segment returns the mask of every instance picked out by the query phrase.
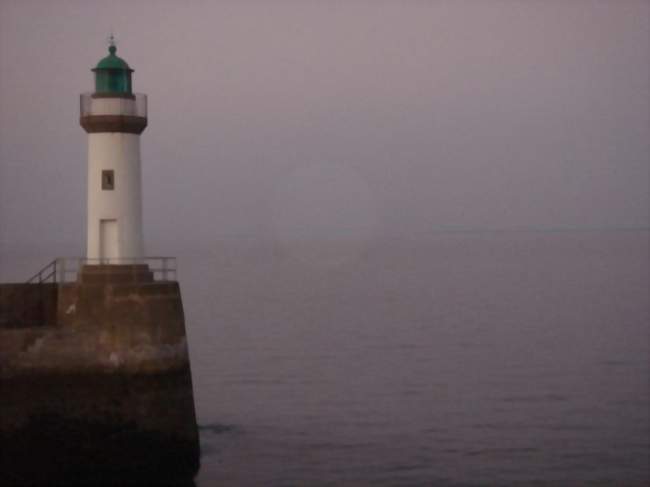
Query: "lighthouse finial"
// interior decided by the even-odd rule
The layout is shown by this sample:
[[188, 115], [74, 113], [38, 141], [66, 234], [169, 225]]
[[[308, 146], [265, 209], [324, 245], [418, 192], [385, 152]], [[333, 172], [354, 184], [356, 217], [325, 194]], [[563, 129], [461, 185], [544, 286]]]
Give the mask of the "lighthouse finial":
[[116, 50], [115, 39], [112, 29], [108, 39], [109, 45], [109, 50], [110, 54], [115, 54]]

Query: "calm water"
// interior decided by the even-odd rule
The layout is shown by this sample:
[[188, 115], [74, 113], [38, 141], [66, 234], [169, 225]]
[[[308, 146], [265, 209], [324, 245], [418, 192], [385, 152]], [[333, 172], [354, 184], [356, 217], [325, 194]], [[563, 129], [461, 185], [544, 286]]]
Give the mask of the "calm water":
[[396, 240], [338, 243], [227, 241], [179, 255], [203, 452], [202, 468], [196, 480], [198, 487], [218, 485], [480, 485], [562, 484], [645, 485], [650, 478], [649, 361], [649, 234], [644, 232], [448, 234], [414, 242]]
[[[211, 246], [179, 249], [179, 268], [188, 329], [203, 455], [196, 486], [236, 485], [646, 485], [650, 477], [650, 375], [649, 232], [446, 234], [416, 241], [398, 240], [355, 242], [263, 242], [243, 239], [218, 242]], [[37, 267], [51, 258], [31, 254], [4, 267], [4, 280], [13, 278], [18, 269]]]

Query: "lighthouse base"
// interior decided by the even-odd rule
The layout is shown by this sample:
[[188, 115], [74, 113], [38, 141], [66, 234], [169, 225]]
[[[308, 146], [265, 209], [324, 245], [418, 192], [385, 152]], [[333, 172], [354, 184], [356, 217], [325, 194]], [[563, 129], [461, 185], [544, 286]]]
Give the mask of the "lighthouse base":
[[[125, 484], [132, 482], [147, 484], [191, 479], [199, 467], [199, 444], [180, 290], [177, 282], [86, 282], [82, 279], [75, 283], [55, 285], [55, 291], [47, 287], [48, 307], [42, 309], [43, 323], [37, 326], [16, 325], [13, 319], [0, 327], [0, 379], [3, 385], [0, 410], [0, 485]], [[19, 303], [17, 291], [11, 287], [13, 299], [0, 301], [5, 308]], [[0, 315], [22, 317], [8, 309], [0, 309]]]
[[115, 283], [149, 283], [154, 282], [153, 272], [149, 268], [148, 264], [125, 264], [89, 265], [87, 264], [82, 266], [78, 276], [79, 282], [90, 284]]

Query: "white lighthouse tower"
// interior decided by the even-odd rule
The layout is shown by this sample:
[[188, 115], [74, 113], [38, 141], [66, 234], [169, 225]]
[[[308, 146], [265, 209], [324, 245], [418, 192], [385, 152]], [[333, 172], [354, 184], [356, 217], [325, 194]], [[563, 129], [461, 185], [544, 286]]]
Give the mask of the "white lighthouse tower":
[[132, 93], [132, 70], [127, 63], [116, 55], [116, 47], [111, 36], [109, 55], [102, 59], [93, 70], [95, 74], [95, 92], [81, 94], [81, 106], [80, 123], [88, 134], [87, 241], [87, 261], [105, 264], [133, 264], [143, 257], [142, 204], [140, 146], [140, 135], [147, 126], [147, 104], [146, 95]]

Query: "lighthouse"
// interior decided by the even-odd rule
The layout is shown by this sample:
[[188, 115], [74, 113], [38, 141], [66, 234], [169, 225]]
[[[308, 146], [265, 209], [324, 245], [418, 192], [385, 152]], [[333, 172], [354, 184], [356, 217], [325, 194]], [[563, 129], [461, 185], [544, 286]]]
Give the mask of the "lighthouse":
[[[143, 252], [140, 136], [147, 125], [146, 95], [132, 93], [132, 68], [118, 56], [112, 39], [107, 54], [94, 68], [95, 91], [81, 95], [80, 124], [88, 134], [87, 257], [56, 258], [25, 283], [0, 283], [0, 381], [3, 385], [0, 406], [0, 485], [83, 485], [101, 483], [120, 485], [126, 477], [141, 485], [185, 484], [197, 473], [200, 462], [200, 448], [182, 298], [173, 257], [146, 257]], [[38, 348], [25, 345], [33, 342], [37, 333]]]
[[125, 61], [116, 55], [117, 49], [111, 36], [108, 55], [100, 60], [94, 69], [95, 91], [81, 95], [80, 124], [88, 134], [87, 209], [87, 258], [89, 262], [105, 264], [133, 264], [143, 257], [142, 203], [140, 143], [140, 136], [147, 125], [147, 95], [132, 92], [132, 75], [133, 71]]

